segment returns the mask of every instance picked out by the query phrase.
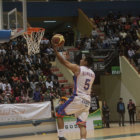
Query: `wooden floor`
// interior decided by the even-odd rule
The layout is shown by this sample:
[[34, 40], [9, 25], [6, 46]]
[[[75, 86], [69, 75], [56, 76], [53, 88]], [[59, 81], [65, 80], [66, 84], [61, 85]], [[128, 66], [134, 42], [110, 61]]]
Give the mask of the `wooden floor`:
[[[117, 140], [140, 140], [140, 124], [136, 124], [131, 126], [128, 124], [126, 126], [122, 127], [120, 127], [116, 124], [112, 124], [110, 128], [97, 129], [90, 133], [88, 136], [87, 140]], [[1, 140], [57, 140], [57, 134], [55, 133], [51, 134], [46, 134], [38, 135], [28, 136], [12, 138], [6, 138], [2, 139], [1, 137]], [[79, 134], [75, 133], [75, 134], [73, 133], [71, 134], [70, 134], [66, 136], [68, 140], [78, 140], [79, 138]]]

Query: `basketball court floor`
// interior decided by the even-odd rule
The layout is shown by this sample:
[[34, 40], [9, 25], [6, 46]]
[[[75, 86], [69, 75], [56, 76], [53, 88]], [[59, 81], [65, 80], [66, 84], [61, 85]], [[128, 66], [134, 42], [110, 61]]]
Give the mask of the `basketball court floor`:
[[[87, 140], [118, 140], [140, 140], [140, 124], [131, 125], [131, 127], [128, 123], [126, 126], [122, 127], [120, 127], [116, 124], [112, 124], [111, 127], [112, 128], [97, 129], [92, 132], [90, 132], [90, 134], [88, 136]], [[43, 133], [42, 135], [25, 136], [21, 137], [7, 138], [1, 138], [1, 140], [57, 140], [57, 133], [47, 134]], [[66, 136], [68, 140], [79, 140], [79, 133], [70, 133]]]

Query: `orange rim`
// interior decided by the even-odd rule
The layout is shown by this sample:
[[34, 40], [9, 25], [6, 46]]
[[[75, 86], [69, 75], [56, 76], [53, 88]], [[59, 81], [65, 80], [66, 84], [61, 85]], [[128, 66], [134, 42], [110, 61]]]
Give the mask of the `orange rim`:
[[42, 32], [46, 30], [44, 28], [36, 27], [29, 27], [26, 32], [23, 33], [25, 34], [29, 34], [29, 35], [33, 32]]

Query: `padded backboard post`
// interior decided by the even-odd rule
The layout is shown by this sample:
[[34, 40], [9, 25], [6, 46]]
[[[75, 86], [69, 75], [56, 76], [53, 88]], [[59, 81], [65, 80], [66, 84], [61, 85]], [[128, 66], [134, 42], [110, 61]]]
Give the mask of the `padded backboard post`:
[[0, 0], [0, 30], [3, 29], [3, 9], [2, 0]]
[[9, 41], [10, 39], [11, 34], [11, 30], [0, 30], [0, 43], [4, 43]]
[[26, 0], [24, 0], [22, 1], [23, 5], [22, 3], [23, 7], [23, 16], [24, 22], [23, 23], [24, 31], [28, 30], [27, 29], [27, 4]]

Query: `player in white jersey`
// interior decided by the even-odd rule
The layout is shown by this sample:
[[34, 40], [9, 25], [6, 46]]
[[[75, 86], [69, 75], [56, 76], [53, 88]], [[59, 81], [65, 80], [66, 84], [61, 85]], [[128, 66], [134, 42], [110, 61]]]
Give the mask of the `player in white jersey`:
[[59, 140], [66, 140], [66, 138], [64, 138], [64, 123], [63, 119], [64, 115], [68, 115], [75, 114], [75, 116], [77, 119], [77, 125], [79, 126], [80, 130], [80, 132], [81, 140], [86, 140], [86, 133], [87, 135], [86, 126], [86, 122], [89, 112], [90, 106], [90, 102], [91, 98], [90, 95], [93, 82], [94, 82], [95, 76], [94, 72], [90, 69], [90, 67], [92, 64], [92, 58], [90, 57], [86, 57], [80, 60], [80, 66], [76, 65], [78, 64], [73, 64], [63, 58], [59, 53], [56, 48], [57, 45], [53, 44], [54, 51], [59, 61], [65, 66], [71, 70], [74, 74], [74, 92], [73, 96], [70, 97], [68, 101], [67, 101], [62, 105], [60, 106], [56, 112], [58, 126], [58, 130]]

